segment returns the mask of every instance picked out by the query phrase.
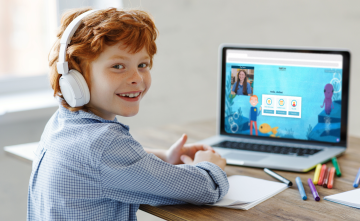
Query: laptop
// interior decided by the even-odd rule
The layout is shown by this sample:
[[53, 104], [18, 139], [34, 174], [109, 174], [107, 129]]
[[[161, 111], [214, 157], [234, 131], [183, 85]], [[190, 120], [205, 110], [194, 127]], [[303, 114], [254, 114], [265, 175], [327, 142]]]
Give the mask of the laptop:
[[217, 135], [198, 142], [212, 146], [222, 157], [227, 158], [227, 164], [253, 167], [268, 168], [291, 171], [306, 172], [314, 168], [316, 164], [326, 162], [335, 156], [341, 155], [346, 149], [347, 143], [349, 88], [350, 54], [349, 50], [276, 47], [228, 44], [222, 44], [219, 48], [218, 110], [217, 123]]

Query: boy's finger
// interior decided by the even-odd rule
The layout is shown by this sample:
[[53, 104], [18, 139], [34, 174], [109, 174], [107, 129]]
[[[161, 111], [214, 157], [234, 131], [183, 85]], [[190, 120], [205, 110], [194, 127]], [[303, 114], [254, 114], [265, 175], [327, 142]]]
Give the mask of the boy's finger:
[[183, 147], [187, 140], [187, 135], [185, 134], [183, 134], [181, 138], [174, 143], [173, 146], [179, 146]]
[[192, 164], [193, 162], [193, 161], [189, 156], [185, 155], [181, 155], [180, 159], [181, 159], [184, 164]]
[[200, 150], [205, 150], [203, 151], [210, 150], [214, 151], [212, 147], [208, 145], [204, 144], [187, 144], [184, 146], [191, 148], [195, 148], [199, 151]]
[[202, 144], [185, 144], [184, 146], [187, 148], [196, 149], [197, 151], [200, 150], [205, 150], [204, 145]]
[[214, 154], [215, 152], [215, 151], [211, 146], [207, 145], [203, 145], [204, 150], [211, 150]]

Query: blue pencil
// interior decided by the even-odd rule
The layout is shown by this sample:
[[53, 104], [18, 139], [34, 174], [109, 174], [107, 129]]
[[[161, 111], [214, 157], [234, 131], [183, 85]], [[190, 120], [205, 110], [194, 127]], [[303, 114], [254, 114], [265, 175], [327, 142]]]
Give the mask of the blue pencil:
[[307, 198], [302, 182], [300, 177], [296, 177], [295, 181], [296, 181], [297, 186], [300, 193], [301, 198], [304, 200], [308, 199]]
[[360, 178], [360, 167], [359, 170], [356, 176], [355, 180], [353, 184], [353, 187], [356, 188], [359, 186]]

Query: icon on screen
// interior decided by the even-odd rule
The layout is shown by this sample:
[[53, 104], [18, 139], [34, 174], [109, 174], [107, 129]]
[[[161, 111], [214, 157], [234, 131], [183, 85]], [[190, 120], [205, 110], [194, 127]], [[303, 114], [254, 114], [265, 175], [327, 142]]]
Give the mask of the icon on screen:
[[269, 106], [270, 105], [272, 104], [272, 100], [269, 98], [267, 98], [266, 102]]
[[297, 101], [296, 100], [292, 100], [291, 102], [291, 106], [294, 107], [298, 106], [297, 105]]
[[285, 103], [283, 99], [280, 99], [279, 101], [279, 105], [282, 106], [284, 106]]

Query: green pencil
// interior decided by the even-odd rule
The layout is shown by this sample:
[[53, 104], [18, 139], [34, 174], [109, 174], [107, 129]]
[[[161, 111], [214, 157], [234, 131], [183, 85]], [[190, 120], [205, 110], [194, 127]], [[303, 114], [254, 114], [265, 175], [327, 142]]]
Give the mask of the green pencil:
[[334, 158], [333, 156], [332, 161], [332, 162], [334, 166], [336, 171], [336, 174], [339, 178], [341, 175], [341, 173], [339, 165], [335, 156]]

